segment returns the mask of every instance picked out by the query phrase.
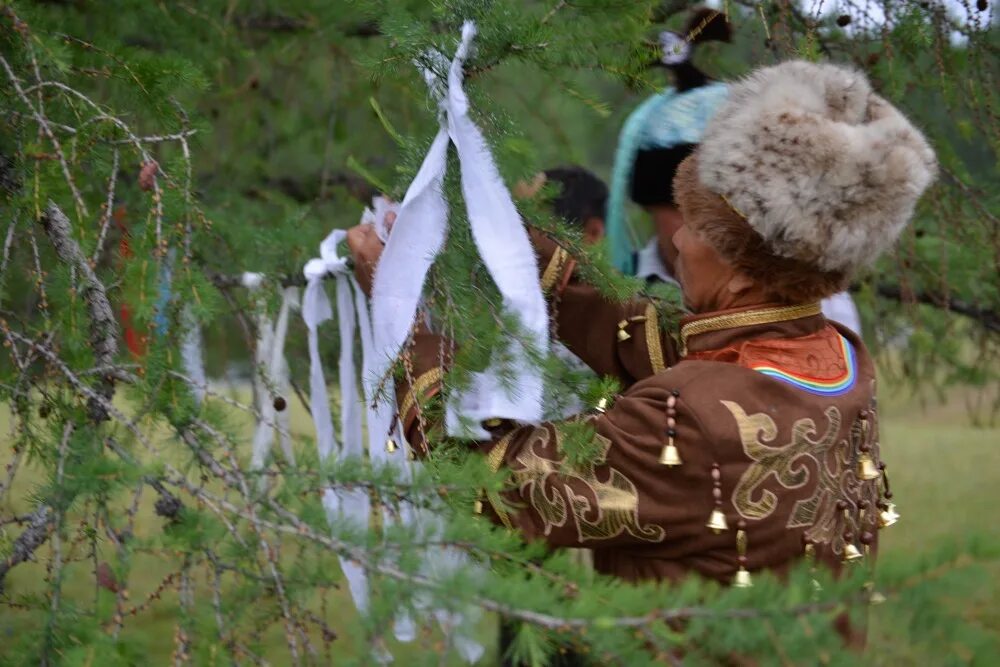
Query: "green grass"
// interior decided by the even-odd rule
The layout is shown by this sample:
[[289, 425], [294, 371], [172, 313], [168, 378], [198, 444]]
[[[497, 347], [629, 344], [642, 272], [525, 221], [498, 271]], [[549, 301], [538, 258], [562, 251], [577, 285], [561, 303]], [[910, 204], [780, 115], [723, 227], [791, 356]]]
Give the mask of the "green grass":
[[[902, 520], [894, 527], [882, 532], [880, 567], [891, 567], [895, 561], [950, 544], [962, 545], [970, 532], [989, 528], [993, 509], [1000, 501], [1000, 480], [996, 473], [1000, 455], [1000, 429], [971, 427], [960, 392], [952, 392], [952, 401], [924, 404], [883, 388], [881, 411], [882, 446]], [[914, 611], [890, 599], [887, 603], [872, 609], [868, 651], [864, 657], [864, 664], [887, 665], [943, 664], [946, 658], [959, 665], [976, 658], [982, 664], [1000, 664], [1000, 653], [972, 656], [958, 647], [899, 641], [904, 626], [914, 620]], [[123, 637], [145, 647], [142, 663], [163, 665], [170, 660], [179, 608], [175, 594], [168, 593], [126, 624]], [[944, 601], [986, 630], [1000, 631], [1000, 567], [985, 570], [980, 583]], [[334, 590], [316, 593], [314, 603], [325, 597], [328, 620], [340, 636], [331, 646], [334, 662], [343, 664], [347, 656], [364, 657], [363, 636], [346, 591]], [[158, 553], [135, 553], [129, 581], [130, 605], [145, 599], [171, 570], [173, 565]], [[96, 592], [101, 610], [112, 610], [114, 597], [106, 591], [95, 591], [90, 561], [85, 559], [66, 568], [65, 599], [91, 605]], [[20, 565], [8, 576], [7, 589], [12, 595], [43, 592], [48, 550], [42, 548], [37, 562]], [[30, 467], [21, 471], [0, 515], [30, 511], [32, 488], [43, 480], [40, 473]], [[38, 614], [4, 610], [0, 615], [0, 647], [16, 641], [20, 632], [40, 621]], [[149, 537], [162, 529], [163, 520], [153, 513], [154, 496], [147, 492], [141, 500], [136, 529], [137, 538]], [[399, 664], [408, 664], [407, 656], [432, 649], [440, 638], [431, 632], [410, 646], [392, 646]], [[479, 633], [488, 650], [483, 665], [495, 664], [495, 620], [485, 620]], [[274, 664], [284, 664], [285, 645], [279, 627], [267, 639]], [[310, 435], [312, 426], [301, 407], [292, 400], [293, 432]], [[246, 418], [237, 423], [248, 444], [253, 427]], [[6, 464], [10, 456], [9, 442], [0, 449], [0, 464]], [[11, 540], [21, 529], [7, 526], [4, 540]], [[0, 429], [7, 433], [7, 410], [0, 417]], [[195, 584], [202, 591], [208, 590], [201, 580]], [[233, 397], [245, 401], [246, 395]]]

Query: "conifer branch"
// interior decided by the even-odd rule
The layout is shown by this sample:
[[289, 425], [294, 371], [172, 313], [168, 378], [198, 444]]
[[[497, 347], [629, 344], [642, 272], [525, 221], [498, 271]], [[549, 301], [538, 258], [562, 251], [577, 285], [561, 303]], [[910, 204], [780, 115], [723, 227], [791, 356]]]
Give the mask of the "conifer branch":
[[[97, 366], [113, 366], [118, 350], [117, 325], [104, 285], [97, 277], [72, 234], [69, 220], [54, 202], [49, 203], [40, 221], [57, 255], [66, 264], [77, 269], [82, 277], [82, 295], [86, 303], [90, 318], [90, 343]], [[114, 377], [106, 374], [100, 382], [98, 393], [105, 399], [110, 400], [114, 393]], [[106, 421], [109, 416], [100, 405], [92, 402], [88, 405], [89, 418], [95, 423]]]

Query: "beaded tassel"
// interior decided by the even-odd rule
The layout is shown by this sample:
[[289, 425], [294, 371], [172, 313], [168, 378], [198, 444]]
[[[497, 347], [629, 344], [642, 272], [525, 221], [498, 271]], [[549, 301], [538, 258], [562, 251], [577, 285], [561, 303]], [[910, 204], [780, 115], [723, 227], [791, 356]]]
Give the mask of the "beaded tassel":
[[720, 467], [718, 463], [713, 463], [712, 468], [713, 492], [713, 498], [715, 506], [710, 516], [706, 526], [711, 529], [717, 534], [729, 529], [725, 515], [721, 509], [722, 504], [721, 477]]
[[671, 467], [682, 465], [683, 462], [680, 456], [679, 451], [674, 442], [674, 438], [676, 435], [676, 404], [679, 393], [677, 390], [673, 390], [672, 395], [667, 398], [667, 443], [663, 447], [658, 463]]
[[737, 524], [737, 535], [736, 539], [737, 547], [737, 555], [738, 569], [734, 577], [733, 586], [737, 588], [751, 588], [753, 585], [750, 573], [746, 568], [747, 562], [747, 535], [746, 531], [747, 523], [741, 518]]

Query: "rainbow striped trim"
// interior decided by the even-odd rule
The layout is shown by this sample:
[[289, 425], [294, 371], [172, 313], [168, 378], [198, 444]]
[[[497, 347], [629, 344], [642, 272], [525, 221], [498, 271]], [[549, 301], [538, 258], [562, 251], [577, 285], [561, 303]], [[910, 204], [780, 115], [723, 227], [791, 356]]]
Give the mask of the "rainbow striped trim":
[[842, 376], [829, 380], [821, 380], [788, 372], [768, 365], [761, 365], [751, 366], [752, 369], [781, 381], [817, 395], [828, 396], [840, 396], [852, 390], [856, 382], [857, 376], [857, 358], [853, 347], [843, 336], [839, 336], [847, 368]]

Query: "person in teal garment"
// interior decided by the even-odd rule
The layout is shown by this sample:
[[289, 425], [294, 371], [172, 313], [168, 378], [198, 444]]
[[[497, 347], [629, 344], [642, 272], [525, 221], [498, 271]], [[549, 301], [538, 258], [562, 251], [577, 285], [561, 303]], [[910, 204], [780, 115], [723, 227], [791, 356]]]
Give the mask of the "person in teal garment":
[[[674, 85], [644, 101], [627, 119], [620, 134], [613, 171], [605, 225], [612, 260], [619, 270], [651, 282], [675, 283], [673, 264], [676, 252], [671, 238], [684, 222], [674, 199], [673, 178], [680, 163], [697, 148], [706, 126], [716, 110], [728, 97], [728, 85], [711, 79], [693, 63], [692, 58], [698, 46], [710, 41], [729, 42], [731, 38], [730, 26], [724, 13], [704, 7], [692, 13], [683, 32], [663, 31], [659, 37], [661, 56], [660, 65], [672, 73]], [[841, 323], [860, 335], [861, 325], [855, 303], [846, 291], [822, 300], [822, 309], [827, 318]], [[654, 228], [654, 235], [644, 245], [639, 239], [634, 225], [630, 224], [626, 212], [626, 197], [643, 208], [650, 217]]]

